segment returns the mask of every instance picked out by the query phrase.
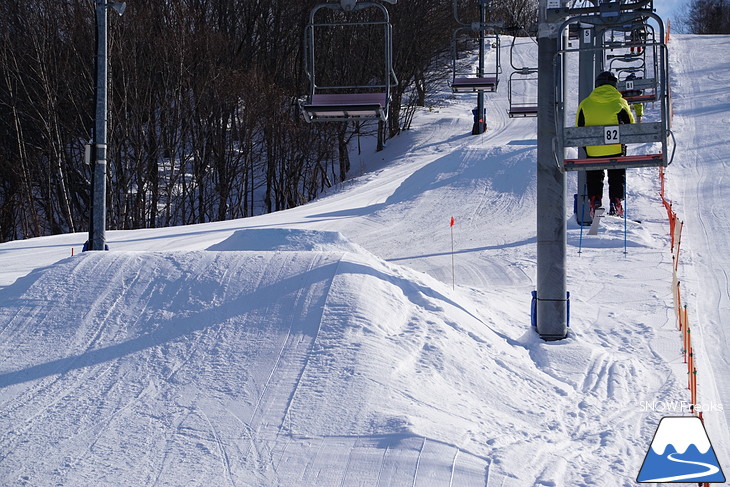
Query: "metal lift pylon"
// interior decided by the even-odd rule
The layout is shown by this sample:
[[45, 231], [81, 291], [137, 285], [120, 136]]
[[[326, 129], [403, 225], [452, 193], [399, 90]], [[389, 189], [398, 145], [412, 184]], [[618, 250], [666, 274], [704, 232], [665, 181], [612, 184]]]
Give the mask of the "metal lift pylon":
[[537, 126], [538, 130], [537, 165], [537, 289], [533, 296], [533, 321], [541, 338], [547, 341], [560, 340], [568, 335], [568, 301], [566, 281], [566, 263], [565, 174], [555, 162], [553, 144], [557, 134], [555, 121], [556, 85], [557, 74], [554, 58], [557, 53], [560, 16], [550, 15], [550, 10], [561, 6], [558, 0], [540, 0], [538, 7], [538, 107]]

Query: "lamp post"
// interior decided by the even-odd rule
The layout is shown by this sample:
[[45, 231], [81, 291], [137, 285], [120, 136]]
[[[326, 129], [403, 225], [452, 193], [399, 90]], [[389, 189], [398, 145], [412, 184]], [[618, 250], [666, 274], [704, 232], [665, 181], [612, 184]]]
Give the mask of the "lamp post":
[[126, 2], [108, 2], [108, 0], [96, 0], [96, 21], [97, 43], [96, 76], [96, 104], [93, 148], [94, 166], [92, 170], [92, 207], [87, 250], [103, 250], [107, 249], [105, 234], [106, 202], [107, 146], [107, 95], [108, 73], [107, 42], [107, 11], [110, 6], [121, 16], [126, 9]]

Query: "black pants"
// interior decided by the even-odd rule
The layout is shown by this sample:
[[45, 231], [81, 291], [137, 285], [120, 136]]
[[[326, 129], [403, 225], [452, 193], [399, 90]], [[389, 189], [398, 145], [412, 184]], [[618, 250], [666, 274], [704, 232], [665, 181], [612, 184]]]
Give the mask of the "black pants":
[[[608, 169], [609, 196], [609, 200], [613, 201], [617, 198], [621, 200], [625, 200], [625, 169]], [[604, 170], [592, 170], [586, 172], [587, 193], [589, 200], [593, 197], [599, 201], [602, 199], [603, 191]]]

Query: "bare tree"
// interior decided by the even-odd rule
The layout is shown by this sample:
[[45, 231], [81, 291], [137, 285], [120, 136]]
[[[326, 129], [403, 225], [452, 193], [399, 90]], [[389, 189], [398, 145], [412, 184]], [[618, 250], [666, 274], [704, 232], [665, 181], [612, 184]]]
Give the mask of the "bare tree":
[[683, 31], [694, 34], [730, 34], [730, 3], [726, 0], [690, 0], [690, 2], [684, 6], [678, 20]]

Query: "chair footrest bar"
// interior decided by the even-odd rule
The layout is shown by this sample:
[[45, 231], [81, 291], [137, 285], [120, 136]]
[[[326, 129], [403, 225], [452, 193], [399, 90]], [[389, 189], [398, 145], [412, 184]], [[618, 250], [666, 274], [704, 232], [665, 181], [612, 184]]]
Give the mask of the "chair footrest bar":
[[508, 111], [508, 115], [513, 118], [516, 117], [536, 117], [538, 112], [538, 106], [520, 106], [518, 107], [511, 107]]
[[593, 170], [650, 167], [667, 166], [666, 160], [661, 153], [657, 154], [602, 157], [578, 159], [564, 159], [564, 167], [566, 171]]

